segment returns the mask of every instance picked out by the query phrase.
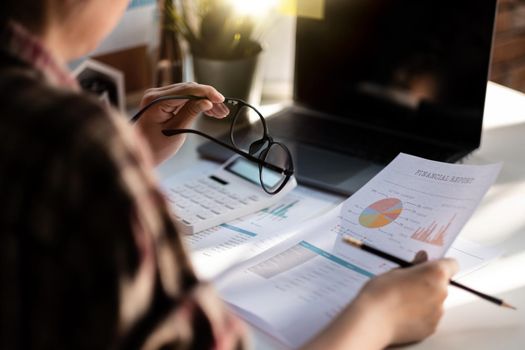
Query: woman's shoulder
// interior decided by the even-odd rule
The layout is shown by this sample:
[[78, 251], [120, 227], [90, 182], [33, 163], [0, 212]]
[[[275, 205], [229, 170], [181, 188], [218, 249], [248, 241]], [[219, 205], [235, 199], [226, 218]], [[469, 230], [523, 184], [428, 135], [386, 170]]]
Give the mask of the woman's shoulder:
[[106, 107], [95, 97], [75, 91], [50, 85], [35, 71], [17, 67], [9, 69], [0, 69], [0, 95], [4, 101], [0, 106], [0, 124], [3, 129], [10, 132], [14, 137], [19, 136], [22, 140], [30, 137], [44, 145], [59, 142], [62, 147], [66, 147], [80, 137], [93, 139], [104, 133], [104, 138], [108, 138], [119, 133], [119, 128], [115, 127], [116, 112]]
[[0, 95], [5, 102], [0, 107], [3, 113], [1, 118], [4, 119], [12, 113], [16, 113], [17, 119], [24, 118], [31, 118], [34, 122], [38, 118], [46, 118], [51, 123], [54, 121], [66, 121], [70, 123], [76, 122], [80, 123], [85, 122], [90, 118], [100, 118], [109, 113], [96, 98], [69, 89], [57, 87], [49, 84], [40, 76], [38, 72], [20, 67], [11, 67], [13, 68], [0, 70]]
[[4, 102], [0, 104], [0, 160], [12, 168], [24, 169], [32, 173], [50, 174], [49, 169], [53, 167], [67, 173], [74, 174], [85, 173], [87, 168], [93, 167], [115, 175], [123, 166], [118, 153], [133, 154], [134, 137], [123, 116], [106, 107], [95, 98], [78, 92], [54, 87], [46, 83], [32, 72], [23, 70], [19, 71], [0, 72], [0, 94]]

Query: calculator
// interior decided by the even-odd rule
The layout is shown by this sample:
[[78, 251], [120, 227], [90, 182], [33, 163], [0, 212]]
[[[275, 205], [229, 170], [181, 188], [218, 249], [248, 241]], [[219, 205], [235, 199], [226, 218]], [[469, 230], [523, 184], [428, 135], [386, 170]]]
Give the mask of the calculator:
[[[196, 178], [177, 184], [163, 184], [164, 191], [173, 211], [180, 233], [185, 234], [193, 234], [255, 212], [271, 206], [297, 186], [296, 178], [292, 175], [286, 185], [277, 194], [269, 195], [261, 188], [258, 165], [242, 157], [234, 156], [209, 175], [202, 175]], [[272, 181], [272, 177], [267, 177], [264, 181]], [[273, 187], [273, 183], [267, 183], [267, 187]]]

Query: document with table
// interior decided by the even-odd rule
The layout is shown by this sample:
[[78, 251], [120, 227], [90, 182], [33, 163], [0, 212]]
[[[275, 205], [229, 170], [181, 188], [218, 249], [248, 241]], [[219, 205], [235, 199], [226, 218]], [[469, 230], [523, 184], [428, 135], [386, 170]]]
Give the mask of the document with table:
[[331, 209], [343, 199], [338, 196], [321, 193], [302, 187], [295, 189], [277, 204], [256, 213], [186, 237], [191, 253], [192, 261], [200, 278], [209, 279], [215, 279], [228, 268], [240, 262], [257, 255], [274, 246], [290, 237], [294, 231], [290, 229], [299, 223], [319, 215]]
[[439, 163], [407, 155], [401, 154], [357, 192], [342, 203], [340, 197], [322, 194], [301, 188], [296, 189], [276, 205], [238, 220], [186, 237], [199, 277], [214, 279], [222, 298], [240, 315], [249, 322], [294, 349], [310, 339], [335, 317], [355, 296], [367, 280], [397, 266], [390, 262], [342, 243], [341, 237], [349, 235], [400, 258], [411, 261], [417, 251], [425, 250], [431, 258], [439, 258], [448, 253], [459, 259], [462, 270], [472, 270], [497, 255], [497, 251], [487, 249], [456, 238], [497, 176], [502, 164], [478, 166]]

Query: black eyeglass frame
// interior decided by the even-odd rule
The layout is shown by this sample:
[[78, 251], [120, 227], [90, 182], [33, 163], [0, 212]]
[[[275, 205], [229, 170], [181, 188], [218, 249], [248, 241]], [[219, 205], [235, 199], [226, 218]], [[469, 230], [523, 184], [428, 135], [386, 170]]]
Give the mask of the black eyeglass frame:
[[[260, 112], [253, 106], [241, 99], [226, 97], [223, 103], [239, 106], [232, 119], [229, 133], [231, 145], [226, 143], [198, 130], [190, 129], [165, 129], [161, 131], [165, 136], [169, 137], [181, 134], [188, 133], [199, 135], [212, 141], [244, 157], [245, 158], [258, 164], [259, 170], [259, 178], [261, 186], [265, 192], [271, 195], [276, 194], [282, 190], [294, 173], [294, 167], [291, 153], [287, 147], [282, 143], [275, 141], [269, 136], [266, 121]], [[243, 106], [247, 107], [254, 111], [258, 116], [263, 126], [263, 137], [251, 143], [247, 152], [243, 150], [235, 143], [234, 132], [237, 119]], [[172, 95], [160, 97], [148, 103], [142, 108], [130, 119], [131, 123], [137, 122], [144, 112], [153, 106], [161, 102], [169, 100], [195, 100], [208, 99], [204, 96], [186, 95]], [[266, 158], [271, 148], [276, 146], [281, 147], [285, 152], [289, 161], [288, 169], [284, 169], [271, 163], [266, 162]], [[263, 167], [270, 169], [285, 176], [285, 178], [277, 188], [273, 190], [268, 190], [263, 181]], [[259, 152], [258, 156], [255, 155]]]

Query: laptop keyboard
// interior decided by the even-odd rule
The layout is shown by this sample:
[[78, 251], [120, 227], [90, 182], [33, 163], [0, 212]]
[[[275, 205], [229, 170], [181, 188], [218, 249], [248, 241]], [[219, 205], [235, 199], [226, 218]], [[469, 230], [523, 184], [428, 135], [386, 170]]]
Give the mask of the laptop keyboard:
[[[285, 115], [280, 115], [267, 119], [270, 135], [282, 140], [289, 139], [307, 144], [319, 146], [383, 164], [390, 161], [401, 152], [435, 160], [446, 161], [454, 161], [465, 155], [458, 155], [458, 149], [441, 145], [414, 140], [393, 135], [388, 133], [376, 131], [319, 117], [287, 111]], [[300, 117], [301, 123], [297, 122]]]

